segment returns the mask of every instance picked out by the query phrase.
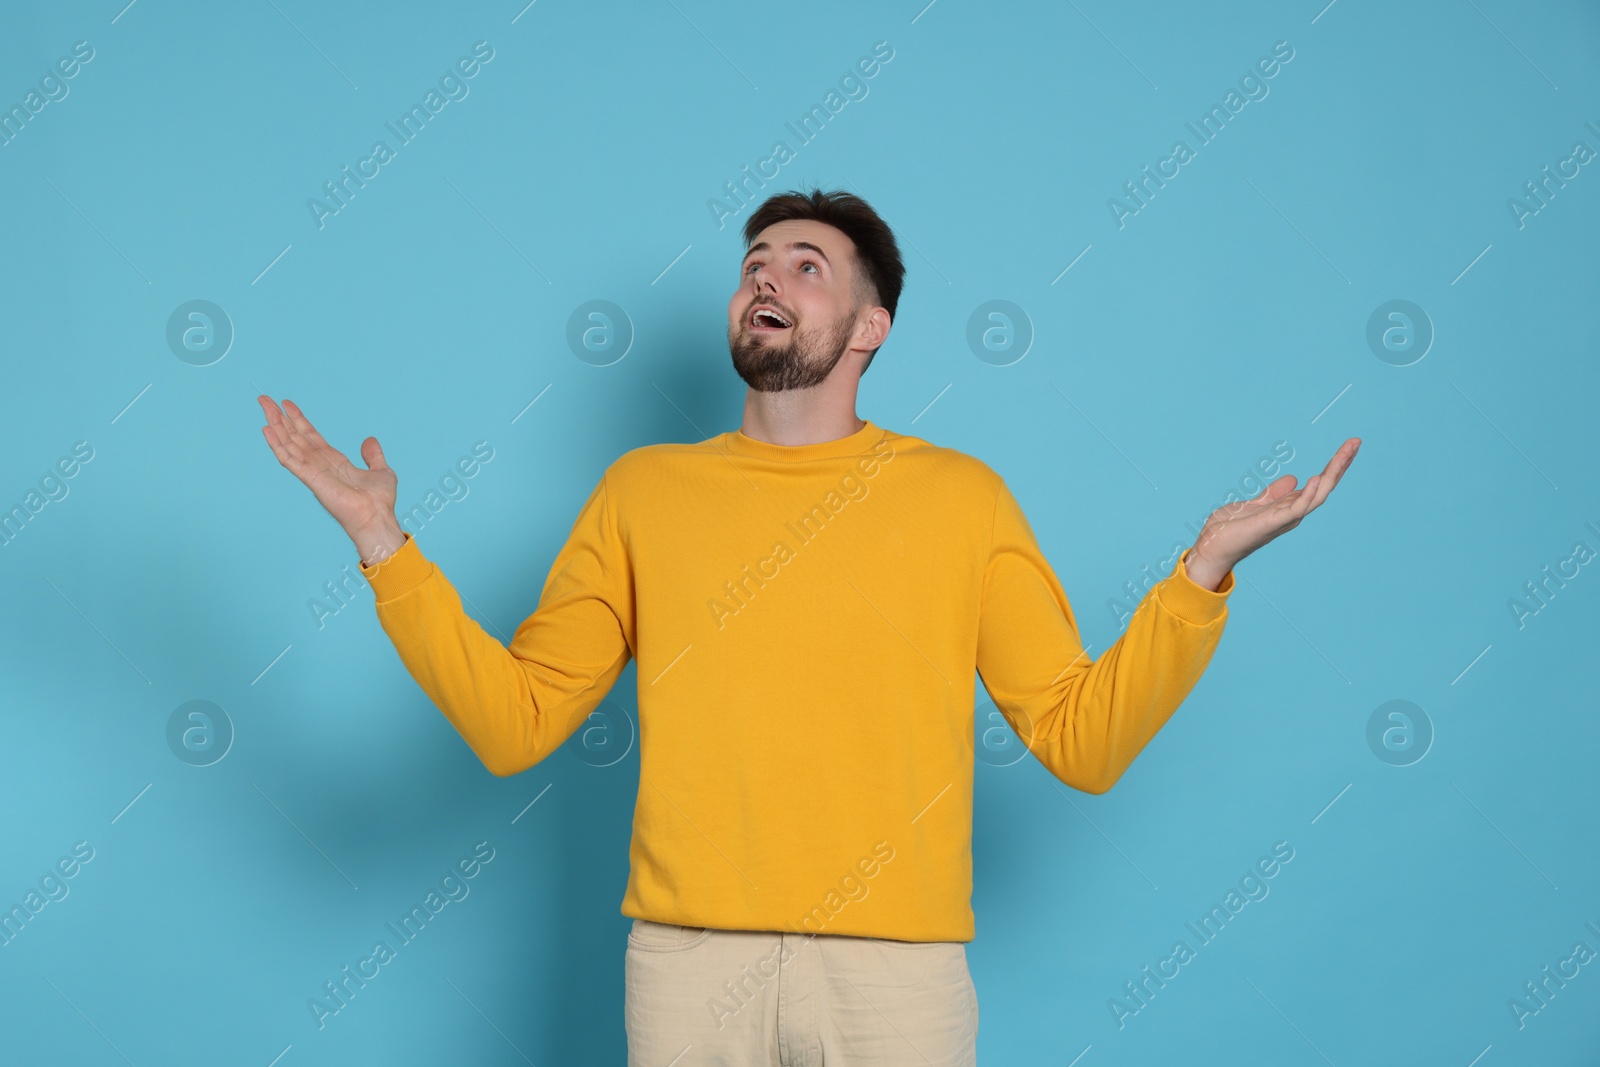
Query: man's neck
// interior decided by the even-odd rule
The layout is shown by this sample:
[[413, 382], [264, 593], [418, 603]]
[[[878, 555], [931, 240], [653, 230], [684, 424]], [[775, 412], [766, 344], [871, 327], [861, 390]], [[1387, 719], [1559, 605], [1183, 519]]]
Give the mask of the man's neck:
[[861, 430], [867, 424], [855, 414], [853, 395], [846, 404], [824, 403], [822, 397], [803, 397], [799, 394], [816, 390], [804, 390], [767, 394], [748, 390], [740, 431], [747, 437], [773, 444], [792, 446], [822, 443], [846, 437]]

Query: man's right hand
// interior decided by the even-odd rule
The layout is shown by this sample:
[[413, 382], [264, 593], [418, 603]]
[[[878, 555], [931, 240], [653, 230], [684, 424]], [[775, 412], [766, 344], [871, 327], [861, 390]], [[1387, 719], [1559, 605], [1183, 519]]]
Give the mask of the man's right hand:
[[269, 396], [257, 396], [268, 420], [262, 431], [279, 462], [310, 488], [319, 501], [357, 545], [361, 562], [371, 565], [380, 563], [404, 545], [404, 533], [395, 517], [397, 476], [387, 465], [376, 437], [368, 437], [361, 444], [361, 454], [369, 469], [362, 470], [324, 440], [293, 402], [285, 398], [282, 411]]

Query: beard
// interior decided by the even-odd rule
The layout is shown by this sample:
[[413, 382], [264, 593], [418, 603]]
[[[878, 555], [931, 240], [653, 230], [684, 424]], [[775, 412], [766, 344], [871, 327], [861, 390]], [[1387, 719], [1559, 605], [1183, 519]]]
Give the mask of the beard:
[[844, 315], [831, 326], [810, 327], [804, 324], [790, 328], [788, 336], [781, 340], [775, 336], [759, 337], [745, 328], [729, 329], [729, 348], [735, 370], [752, 390], [767, 393], [809, 388], [819, 385], [828, 377], [848, 349], [854, 316]]

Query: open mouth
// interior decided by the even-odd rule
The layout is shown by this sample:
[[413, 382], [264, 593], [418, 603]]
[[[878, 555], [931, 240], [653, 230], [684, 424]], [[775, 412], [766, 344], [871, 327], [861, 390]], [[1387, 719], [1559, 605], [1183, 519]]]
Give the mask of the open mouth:
[[748, 326], [756, 332], [775, 331], [790, 328], [793, 324], [779, 313], [771, 308], [763, 306], [755, 309], [748, 321]]

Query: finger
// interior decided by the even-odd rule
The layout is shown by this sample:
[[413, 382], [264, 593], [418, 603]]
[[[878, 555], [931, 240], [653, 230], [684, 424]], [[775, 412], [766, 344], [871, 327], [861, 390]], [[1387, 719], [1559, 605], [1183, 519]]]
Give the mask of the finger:
[[292, 400], [285, 398], [282, 403], [286, 423], [291, 427], [295, 434], [309, 438], [314, 429], [303, 413]]
[[366, 440], [371, 442], [369, 449], [365, 440], [361, 447], [361, 455], [369, 471], [377, 471], [387, 469], [387, 463], [380, 444], [375, 437], [371, 437]]
[[1273, 509], [1273, 518], [1279, 522], [1297, 522], [1312, 506], [1313, 495], [1319, 482], [1320, 476], [1313, 476], [1304, 486], [1284, 495]]
[[1269, 500], [1277, 500], [1294, 490], [1297, 480], [1293, 475], [1286, 473], [1268, 484], [1262, 495]]
[[315, 448], [321, 448], [326, 446], [326, 442], [320, 434], [293, 401], [286, 398], [284, 402], [284, 409], [289, 413], [290, 419], [296, 430]]
[[1350, 467], [1354, 459], [1360, 450], [1361, 442], [1359, 438], [1351, 438], [1346, 443], [1344, 447], [1348, 449], [1341, 464], [1339, 469], [1341, 474]]
[[281, 464], [288, 467], [287, 454], [283, 447], [278, 441], [271, 426], [264, 426], [261, 431], [274, 455]]
[[262, 427], [263, 433], [280, 463], [304, 482], [309, 485], [318, 470], [325, 465], [316, 461], [312, 453], [308, 452], [304, 442], [286, 422], [275, 426]]
[[1320, 504], [1322, 497], [1326, 495], [1323, 490], [1327, 483], [1325, 476], [1321, 474], [1312, 477], [1304, 488], [1301, 498], [1293, 512], [1296, 523]]
[[1293, 512], [1297, 520], [1320, 505], [1336, 485], [1342, 472], [1348, 465], [1359, 445], [1359, 439], [1350, 438], [1333, 455], [1323, 472], [1311, 478], [1300, 492], [1302, 498], [1296, 500]]
[[328, 444], [293, 401], [286, 398], [284, 404], [296, 433], [294, 439], [290, 442], [292, 451], [299, 456], [309, 469], [329, 471], [352, 488], [356, 486], [350, 474], [358, 469], [352, 461], [339, 450]]
[[1309, 510], [1313, 510], [1321, 505], [1338, 482], [1339, 473], [1336, 472], [1330, 476], [1326, 475], [1319, 475], [1317, 489]]
[[302, 471], [312, 451], [310, 443], [296, 425], [294, 419], [286, 410], [273, 403], [268, 410], [269, 427], [283, 453], [280, 458], [290, 469], [303, 476]]
[[1293, 491], [1296, 480], [1294, 476], [1286, 474], [1270, 483], [1254, 498], [1232, 502], [1221, 509], [1225, 517], [1236, 518], [1257, 513], [1282, 502]]
[[264, 437], [279, 462], [285, 466], [289, 467], [288, 440], [289, 428], [276, 404], [267, 396], [257, 396], [258, 403], [263, 409], [268, 425], [262, 427]]
[[1311, 507], [1319, 506], [1333, 490], [1349, 467], [1359, 449], [1360, 440], [1352, 437], [1342, 446], [1330, 461], [1328, 469], [1319, 482], [1317, 498]]
[[287, 426], [282, 413], [277, 404], [268, 396], [262, 395], [257, 397], [257, 401], [264, 413], [268, 425], [278, 431], [280, 438], [284, 436]]
[[268, 423], [275, 433], [276, 438], [280, 445], [294, 457], [304, 454], [306, 443], [302, 434], [286, 411], [268, 397], [258, 397], [266, 414]]
[[268, 432], [269, 444], [275, 443], [274, 452], [281, 464], [310, 486], [319, 473], [330, 473], [344, 483], [355, 487], [342, 468], [349, 465], [348, 460], [321, 440], [302, 413], [286, 397], [284, 411], [280, 413], [275, 404], [268, 412], [270, 426], [263, 429]]
[[1288, 489], [1274, 501], [1279, 510], [1290, 509], [1298, 505], [1308, 490], [1317, 481], [1315, 476], [1307, 481], [1305, 485], [1296, 487], [1296, 478], [1292, 475], [1288, 475]]
[[1359, 438], [1352, 438], [1345, 441], [1330, 459], [1323, 473], [1333, 477], [1336, 481], [1339, 474], [1348, 467], [1359, 447]]
[[269, 396], [262, 395], [257, 398], [266, 414], [269, 423], [280, 429], [280, 433], [294, 430], [292, 421], [283, 407]]

